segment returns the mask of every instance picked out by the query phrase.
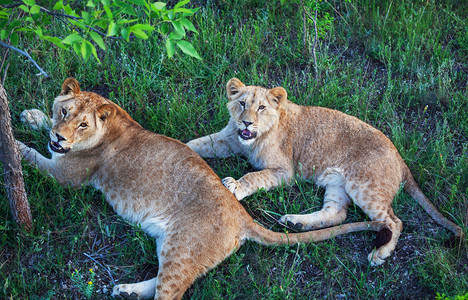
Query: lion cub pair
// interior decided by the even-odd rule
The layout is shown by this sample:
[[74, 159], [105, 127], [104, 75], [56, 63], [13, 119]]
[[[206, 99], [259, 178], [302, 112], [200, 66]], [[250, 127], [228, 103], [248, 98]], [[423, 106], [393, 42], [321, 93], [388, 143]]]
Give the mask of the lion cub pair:
[[[372, 264], [381, 264], [394, 248], [401, 230], [401, 221], [393, 215], [390, 204], [401, 182], [406, 181], [405, 188], [437, 221], [460, 236], [461, 229], [443, 217], [423, 195], [391, 142], [380, 132], [355, 118], [324, 108], [297, 106], [288, 101], [284, 89], [277, 88], [270, 90], [258, 87], [246, 87], [237, 79], [233, 79], [227, 84], [231, 119], [227, 127], [221, 132], [189, 142], [189, 146], [204, 156], [225, 156], [239, 153], [248, 156], [253, 165], [262, 171], [247, 174], [238, 181], [228, 177], [222, 181], [195, 152], [179, 141], [145, 130], [115, 103], [94, 93], [81, 91], [78, 82], [70, 77], [63, 83], [61, 94], [54, 100], [52, 121], [38, 109], [22, 112], [22, 119], [34, 128], [50, 128], [49, 159], [18, 141], [19, 147], [25, 160], [48, 173], [61, 183], [76, 186], [88, 184], [102, 191], [107, 201], [119, 215], [134, 223], [138, 223], [145, 232], [156, 239], [159, 267], [157, 277], [140, 283], [116, 285], [112, 296], [145, 299], [180, 299], [195, 279], [214, 267], [242, 245], [248, 239], [266, 245], [321, 241], [345, 233], [366, 230], [380, 231], [384, 235], [374, 255], [368, 256]], [[255, 223], [238, 201], [262, 187], [269, 189], [291, 178], [300, 163], [305, 177], [315, 179], [318, 184], [326, 188], [324, 210], [310, 215], [288, 215], [281, 218], [282, 223], [290, 222], [303, 229], [309, 229], [337, 225], [346, 219], [346, 209], [352, 200], [376, 221], [353, 223], [309, 232], [292, 234], [272, 232]]]

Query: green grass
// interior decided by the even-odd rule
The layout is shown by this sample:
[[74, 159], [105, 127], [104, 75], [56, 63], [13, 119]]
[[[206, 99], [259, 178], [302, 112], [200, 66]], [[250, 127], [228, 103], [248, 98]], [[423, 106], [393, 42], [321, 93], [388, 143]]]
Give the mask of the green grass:
[[[23, 41], [23, 45], [52, 78], [35, 77], [36, 69], [22, 57], [10, 52], [5, 87], [9, 96], [16, 136], [46, 154], [47, 133], [34, 132], [19, 123], [19, 115], [23, 109], [37, 108], [49, 112], [64, 79], [72, 75], [79, 80], [83, 89], [97, 92], [118, 103], [145, 128], [184, 141], [219, 130], [225, 125], [229, 117], [226, 108], [225, 84], [233, 76], [248, 84], [285, 87], [292, 101], [301, 104], [327, 106], [358, 117], [383, 131], [395, 144], [425, 193], [444, 214], [464, 228], [466, 234], [468, 202], [468, 4], [462, 1], [339, 1], [323, 3], [322, 13], [327, 12], [335, 18], [330, 29], [317, 48], [318, 82], [314, 78], [309, 39], [304, 46], [301, 8], [295, 4], [280, 5], [280, 1], [198, 1], [192, 5], [203, 6], [193, 19], [200, 34], [191, 36], [190, 40], [204, 59], [200, 61], [179, 54], [167, 60], [163, 41], [156, 38], [128, 43], [109, 41], [109, 50], [99, 53], [102, 66], [93, 61], [84, 62], [75, 55], [38, 41]], [[452, 249], [443, 247], [443, 241], [452, 235], [439, 226], [403, 191], [395, 198], [394, 209], [403, 222], [404, 229], [395, 252], [382, 267], [370, 268], [366, 259], [373, 237], [371, 233], [358, 233], [315, 244], [280, 247], [265, 247], [249, 242], [219, 266], [195, 282], [186, 294], [185, 298], [208, 299], [415, 298], [436, 298], [436, 292], [447, 296], [464, 295], [468, 290], [468, 262], [466, 242]], [[0, 299], [85, 299], [83, 287], [90, 279], [90, 268], [95, 274], [91, 299], [107, 299], [115, 283], [142, 281], [157, 274], [156, 244], [140, 230], [118, 217], [106, 203], [101, 193], [90, 188], [73, 190], [59, 185], [55, 180], [24, 164], [24, 172], [35, 228], [31, 233], [24, 232], [14, 223], [6, 200], [0, 202]], [[248, 212], [263, 225], [274, 230], [281, 230], [274, 220], [283, 214], [318, 210], [322, 205], [323, 191], [312, 183], [299, 180], [296, 185], [258, 193], [242, 201]], [[219, 176], [240, 177], [251, 169], [244, 158], [208, 159]], [[354, 205], [349, 212], [347, 222], [362, 220], [367, 217]], [[0, 187], [0, 199], [6, 199], [3, 183]], [[82, 276], [79, 280], [73, 277], [76, 269]], [[305, 29], [311, 37], [313, 29], [309, 26]], [[57, 31], [63, 30], [57, 22]]]

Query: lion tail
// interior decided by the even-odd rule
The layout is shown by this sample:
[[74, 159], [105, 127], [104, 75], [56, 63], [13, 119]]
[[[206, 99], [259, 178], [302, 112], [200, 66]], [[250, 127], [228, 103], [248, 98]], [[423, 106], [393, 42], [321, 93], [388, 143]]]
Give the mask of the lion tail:
[[[384, 227], [383, 223], [379, 221], [361, 222], [351, 223], [323, 229], [300, 233], [289, 233], [287, 232], [283, 233], [271, 231], [256, 223], [252, 219], [248, 227], [247, 225], [245, 235], [247, 239], [255, 241], [263, 245], [289, 245], [299, 243], [301, 242], [306, 243], [323, 241], [341, 235], [353, 232], [370, 230], [373, 231], [383, 231]], [[389, 237], [388, 240], [380, 241], [380, 245], [387, 243], [389, 241]]]
[[405, 191], [431, 216], [434, 220], [444, 227], [448, 229], [454, 233], [458, 237], [462, 237], [462, 228], [446, 218], [431, 202], [424, 194], [421, 190], [408, 168], [407, 166], [404, 175], [404, 179], [406, 182], [404, 186]]

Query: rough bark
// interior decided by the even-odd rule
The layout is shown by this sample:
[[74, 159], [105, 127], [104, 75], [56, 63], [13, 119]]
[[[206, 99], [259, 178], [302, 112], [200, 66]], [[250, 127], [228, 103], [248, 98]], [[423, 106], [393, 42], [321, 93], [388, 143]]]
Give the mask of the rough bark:
[[21, 157], [13, 135], [11, 124], [11, 119], [6, 92], [2, 84], [0, 84], [0, 161], [3, 165], [4, 173], [4, 179], [7, 197], [9, 201], [13, 217], [15, 221], [29, 231], [33, 229], [32, 218], [25, 188], [21, 163]]

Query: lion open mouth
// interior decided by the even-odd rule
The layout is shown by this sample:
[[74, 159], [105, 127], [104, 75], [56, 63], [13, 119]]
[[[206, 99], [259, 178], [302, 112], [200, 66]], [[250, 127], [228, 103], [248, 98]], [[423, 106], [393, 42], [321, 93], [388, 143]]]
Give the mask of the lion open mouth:
[[59, 143], [52, 141], [50, 141], [49, 146], [50, 149], [55, 152], [63, 154], [66, 153], [71, 149], [67, 148], [63, 148]]
[[239, 128], [238, 133], [238, 134], [242, 139], [247, 140], [249, 140], [254, 138], [258, 135], [257, 134], [256, 132], [251, 132], [251, 131], [247, 129], [241, 130]]

